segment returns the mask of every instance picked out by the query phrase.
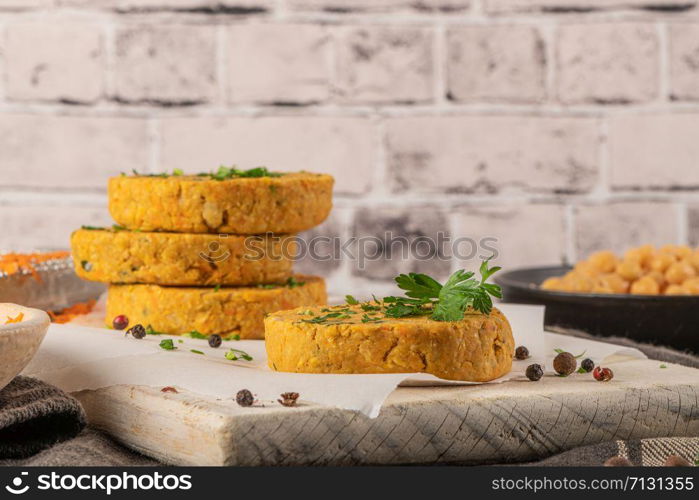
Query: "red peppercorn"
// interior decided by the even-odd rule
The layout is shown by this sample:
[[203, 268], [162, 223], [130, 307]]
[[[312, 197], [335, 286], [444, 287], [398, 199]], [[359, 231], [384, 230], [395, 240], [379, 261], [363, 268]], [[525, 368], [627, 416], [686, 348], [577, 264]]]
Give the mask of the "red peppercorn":
[[117, 315], [113, 320], [113, 328], [116, 330], [123, 330], [128, 327], [129, 321], [128, 317], [124, 315]]
[[603, 368], [598, 366], [593, 369], [593, 376], [597, 381], [605, 382], [611, 380], [614, 376], [613, 371], [608, 368]]

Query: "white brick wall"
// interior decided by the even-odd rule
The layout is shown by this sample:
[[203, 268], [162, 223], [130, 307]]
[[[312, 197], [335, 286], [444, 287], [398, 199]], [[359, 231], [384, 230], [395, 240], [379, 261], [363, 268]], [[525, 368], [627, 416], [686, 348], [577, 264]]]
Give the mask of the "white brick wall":
[[48, 25], [42, 21], [24, 24], [14, 24], [7, 27], [4, 49], [6, 62], [6, 95], [9, 100], [61, 100], [85, 103], [91, 103], [100, 98], [103, 89], [104, 73], [104, 65], [102, 31], [100, 27], [84, 23], [59, 23]]
[[[699, 242], [699, 7], [694, 0], [0, 0], [0, 210], [4, 247], [66, 247], [70, 231], [81, 224], [106, 224], [105, 179], [122, 171], [207, 170], [225, 164], [329, 172], [338, 179], [334, 217], [308, 235], [382, 235], [386, 229], [416, 239], [441, 231], [454, 237], [498, 237], [501, 263], [510, 266], [568, 262], [599, 248], [621, 249], [638, 243]], [[350, 261], [318, 264], [316, 270], [331, 277], [331, 292], [380, 290], [392, 272], [417, 269], [440, 275], [469, 262], [394, 262], [383, 259], [360, 270]], [[313, 263], [304, 261], [303, 271], [314, 271]]]

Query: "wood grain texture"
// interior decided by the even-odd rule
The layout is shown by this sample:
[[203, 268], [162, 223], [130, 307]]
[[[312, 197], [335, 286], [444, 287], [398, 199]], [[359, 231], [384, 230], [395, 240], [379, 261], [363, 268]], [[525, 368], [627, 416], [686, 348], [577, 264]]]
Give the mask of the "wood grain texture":
[[588, 374], [564, 378], [549, 376], [535, 383], [524, 380], [500, 384], [461, 387], [399, 388], [390, 395], [378, 418], [370, 419], [359, 413], [305, 403], [296, 408], [286, 408], [269, 401], [263, 407], [241, 408], [232, 400], [217, 400], [188, 393], [162, 393], [159, 388], [118, 386], [75, 394], [85, 407], [91, 422], [131, 448], [168, 463], [186, 465], [320, 465], [512, 462], [539, 459], [574, 447], [618, 439], [681, 436], [699, 436], [699, 371], [673, 364], [662, 370], [659, 362], [643, 360], [611, 364], [616, 376], [612, 382], [598, 383]]

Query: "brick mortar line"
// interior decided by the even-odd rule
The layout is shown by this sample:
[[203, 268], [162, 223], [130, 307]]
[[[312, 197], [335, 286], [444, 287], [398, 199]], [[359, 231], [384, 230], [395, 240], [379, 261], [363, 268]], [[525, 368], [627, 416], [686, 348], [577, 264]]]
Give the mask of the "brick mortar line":
[[215, 38], [215, 56], [217, 95], [216, 99], [219, 105], [224, 105], [228, 100], [228, 66], [227, 62], [228, 56], [228, 48], [227, 44], [228, 38], [226, 31], [226, 27], [220, 25], [216, 27]]
[[432, 64], [433, 66], [433, 82], [434, 90], [433, 97], [434, 101], [437, 106], [446, 106], [449, 102], [446, 97], [448, 90], [448, 43], [446, 37], [446, 30], [444, 25], [437, 25], [433, 30], [433, 44], [431, 53], [433, 58]]
[[432, 14], [401, 10], [389, 12], [353, 13], [304, 12], [291, 10], [279, 11], [273, 8], [267, 12], [250, 14], [211, 14], [172, 10], [143, 13], [124, 13], [108, 10], [70, 8], [57, 8], [55, 9], [30, 9], [22, 11], [0, 11], [0, 22], [4, 20], [17, 21], [54, 20], [99, 21], [118, 20], [126, 24], [151, 24], [155, 23], [170, 24], [225, 24], [246, 23], [260, 21], [271, 22], [304, 22], [322, 24], [340, 24], [359, 23], [365, 25], [401, 24], [406, 25], [421, 24], [430, 25], [443, 23], [448, 25], [521, 24], [551, 25], [617, 22], [652, 23], [659, 21], [668, 22], [686, 22], [699, 21], [699, 8], [679, 13], [636, 10], [604, 10], [582, 13], [510, 13], [502, 14], [474, 13], [467, 10], [451, 14], [447, 13], [438, 13]]
[[389, 104], [376, 106], [331, 104], [293, 107], [256, 105], [203, 105], [174, 107], [138, 104], [121, 104], [111, 100], [93, 105], [68, 105], [57, 102], [33, 102], [11, 101], [0, 102], [0, 113], [14, 114], [57, 114], [62, 116], [167, 118], [180, 117], [202, 118], [207, 117], [280, 117], [285, 116], [308, 117], [346, 117], [355, 116], [364, 117], [377, 116], [385, 118], [424, 116], [463, 116], [486, 114], [493, 116], [588, 117], [599, 117], [610, 114], [647, 114], [672, 112], [681, 113], [699, 113], [699, 102], [681, 101], [656, 102], [628, 105], [586, 105], [566, 106], [552, 103], [524, 105], [484, 103], [462, 104], [428, 105], [424, 104], [410, 105]]
[[574, 205], [565, 205], [563, 219], [564, 230], [562, 236], [564, 240], [563, 242], [564, 256], [564, 263], [572, 263], [577, 261], [577, 247], [575, 239], [577, 229], [576, 222]]
[[659, 87], [660, 101], [665, 102], [670, 102], [670, 93], [671, 89], [670, 80], [670, 51], [668, 27], [666, 23], [659, 22], [656, 25], [659, 55], [659, 69], [658, 76], [659, 80], [658, 85]]
[[[557, 206], [602, 205], [623, 202], [631, 203], [690, 204], [699, 204], [699, 190], [691, 192], [658, 191], [630, 192], [611, 192], [606, 198], [595, 198], [585, 194], [560, 197], [550, 194], [529, 194], [525, 193], [511, 194], [485, 195], [466, 194], [462, 195], [431, 193], [426, 194], [413, 192], [402, 195], [377, 195], [370, 193], [362, 195], [335, 195], [334, 203], [337, 208], [344, 210], [360, 208], [383, 208], [387, 207], [404, 208], [429, 207], [450, 210], [461, 207], [496, 206], [559, 205]], [[14, 206], [21, 205], [27, 201], [37, 200], [45, 202], [66, 201], [67, 205], [73, 201], [94, 202], [98, 205], [106, 205], [106, 181], [104, 188], [85, 189], [79, 190], [68, 188], [42, 188], [11, 186], [0, 186], [0, 203], [10, 204]]]
[[609, 197], [612, 192], [611, 179], [610, 137], [609, 120], [609, 116], [600, 119], [597, 126], [599, 133], [598, 168], [598, 180], [597, 185], [593, 188], [592, 193], [595, 197], [602, 198]]
[[687, 202], [678, 202], [676, 205], [676, 213], [677, 235], [677, 244], [689, 244], [689, 208]]

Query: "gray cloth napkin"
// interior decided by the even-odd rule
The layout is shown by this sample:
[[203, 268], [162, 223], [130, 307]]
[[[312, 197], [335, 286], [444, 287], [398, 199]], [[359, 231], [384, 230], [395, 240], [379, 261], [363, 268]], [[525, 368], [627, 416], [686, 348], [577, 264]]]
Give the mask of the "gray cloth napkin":
[[74, 438], [55, 445], [28, 458], [18, 459], [0, 460], [0, 466], [114, 466], [118, 467], [131, 466], [159, 466], [163, 465], [158, 462], [126, 449], [98, 431], [88, 428]]
[[635, 466], [662, 466], [669, 455], [680, 456], [692, 464], [699, 456], [699, 438], [691, 437], [684, 438], [678, 437], [674, 438], [652, 438], [637, 440], [604, 442], [599, 444], [575, 448], [539, 461], [519, 465], [548, 466], [602, 466], [607, 459], [618, 456], [628, 459]]
[[0, 459], [19, 458], [27, 457], [55, 444], [76, 437], [86, 424], [85, 414], [79, 402], [59, 389], [43, 382], [28, 377], [18, 376], [0, 392]]

